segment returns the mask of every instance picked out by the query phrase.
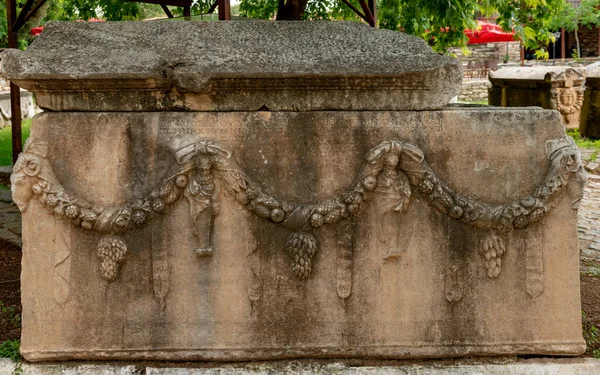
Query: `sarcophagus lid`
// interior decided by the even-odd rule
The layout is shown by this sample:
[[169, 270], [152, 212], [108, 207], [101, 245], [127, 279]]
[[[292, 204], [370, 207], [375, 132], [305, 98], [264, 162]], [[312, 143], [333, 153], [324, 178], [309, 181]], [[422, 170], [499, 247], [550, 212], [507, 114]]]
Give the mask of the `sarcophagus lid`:
[[[440, 108], [459, 92], [462, 75], [460, 63], [455, 59], [435, 53], [423, 40], [393, 31], [374, 29], [362, 24], [347, 22], [184, 22], [153, 21], [132, 23], [125, 22], [85, 23], [49, 22], [41, 36], [25, 52], [10, 50], [2, 56], [3, 73], [8, 79], [37, 94], [37, 104], [45, 109], [84, 111], [139, 111], [172, 110], [212, 111], [293, 110], [415, 110]], [[126, 100], [121, 100], [124, 91], [128, 92]]]

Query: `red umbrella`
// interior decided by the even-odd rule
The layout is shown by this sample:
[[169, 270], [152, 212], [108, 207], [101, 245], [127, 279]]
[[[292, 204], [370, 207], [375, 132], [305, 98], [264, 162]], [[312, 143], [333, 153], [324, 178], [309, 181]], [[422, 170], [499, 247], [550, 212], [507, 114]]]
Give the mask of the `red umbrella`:
[[468, 44], [480, 44], [498, 42], [506, 42], [515, 41], [514, 37], [515, 33], [513, 32], [508, 33], [501, 30], [498, 25], [486, 22], [478, 21], [478, 26], [477, 30], [465, 30], [465, 33], [469, 39]]
[[36, 36], [42, 33], [43, 29], [43, 26], [39, 26], [41, 27], [37, 27], [31, 28], [31, 34], [32, 36]]
[[[32, 36], [36, 36], [42, 33], [44, 28], [43, 26], [39, 26], [41, 27], [37, 27], [31, 28], [31, 34]], [[105, 22], [104, 20], [93, 18], [91, 18], [87, 21], [90, 22]], [[86, 21], [81, 20], [77, 20], [74, 22], [84, 22]]]

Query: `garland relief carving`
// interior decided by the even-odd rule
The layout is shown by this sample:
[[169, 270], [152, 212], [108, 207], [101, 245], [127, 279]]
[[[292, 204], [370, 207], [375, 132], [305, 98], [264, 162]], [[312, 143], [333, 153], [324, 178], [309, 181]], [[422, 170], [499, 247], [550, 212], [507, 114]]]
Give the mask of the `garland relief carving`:
[[[162, 215], [168, 215], [167, 208], [178, 203], [183, 196], [187, 202], [197, 244], [195, 252], [198, 257], [211, 256], [215, 250], [213, 240], [215, 218], [220, 209], [220, 199], [233, 199], [243, 206], [248, 212], [282, 226], [291, 232], [282, 247], [288, 254], [291, 272], [301, 281], [311, 278], [315, 256], [319, 250], [319, 241], [315, 233], [317, 228], [338, 223], [337, 277], [337, 294], [342, 299], [348, 298], [352, 290], [353, 235], [339, 231], [353, 232], [354, 222], [360, 223], [359, 213], [370, 203], [378, 207], [383, 233], [398, 233], [398, 227], [415, 194], [440, 213], [465, 225], [483, 229], [484, 234], [478, 250], [488, 278], [499, 278], [502, 268], [502, 258], [506, 251], [503, 234], [538, 224], [551, 209], [551, 203], [567, 186], [573, 178], [577, 190], [587, 178], [580, 162], [578, 149], [570, 138], [547, 141], [549, 168], [544, 182], [528, 195], [503, 204], [488, 204], [457, 193], [432, 170], [425, 160], [425, 153], [417, 146], [397, 140], [383, 141], [366, 152], [362, 167], [353, 184], [340, 193], [315, 203], [298, 203], [288, 202], [268, 194], [240, 168], [232, 157], [232, 152], [219, 143], [203, 140], [185, 146], [175, 153], [177, 164], [169, 175], [149, 194], [122, 205], [111, 207], [101, 207], [67, 192], [56, 178], [47, 156], [48, 148], [44, 141], [30, 138], [16, 164], [11, 179], [14, 199], [22, 212], [28, 211], [30, 200], [35, 199], [58, 218], [82, 230], [94, 231], [102, 235], [96, 248], [102, 277], [108, 283], [118, 280], [120, 267], [127, 258], [127, 245], [120, 235], [125, 232], [135, 230]], [[168, 288], [170, 270], [163, 239], [153, 251], [153, 274], [155, 293], [163, 305]], [[541, 254], [527, 253], [527, 292], [533, 296], [543, 292], [543, 267]], [[446, 271], [447, 300], [453, 302], [461, 299], [463, 271], [456, 267]], [[68, 272], [65, 268], [70, 254], [61, 254], [56, 262], [58, 282], [57, 302], [64, 303], [68, 295]], [[376, 239], [390, 259], [401, 257], [403, 244], [399, 234]], [[250, 300], [260, 299], [260, 274], [258, 265], [251, 262], [256, 285], [248, 291]], [[255, 250], [255, 246], [247, 251], [250, 257]], [[69, 241], [69, 234], [64, 232], [64, 240]]]

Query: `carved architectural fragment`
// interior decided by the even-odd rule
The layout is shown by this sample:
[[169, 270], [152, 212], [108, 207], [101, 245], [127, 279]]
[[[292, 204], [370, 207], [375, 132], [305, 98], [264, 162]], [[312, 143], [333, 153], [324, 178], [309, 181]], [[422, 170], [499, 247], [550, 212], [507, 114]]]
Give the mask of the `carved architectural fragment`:
[[461, 300], [463, 296], [464, 290], [464, 271], [458, 266], [451, 266], [446, 270], [445, 277], [445, 295], [448, 302], [457, 302]]
[[353, 222], [346, 220], [338, 225], [337, 232], [337, 251], [336, 280], [336, 287], [338, 296], [343, 299], [350, 297], [352, 290], [352, 284], [353, 280], [352, 273], [353, 263], [354, 241], [353, 237], [356, 235], [353, 229]]
[[69, 298], [71, 283], [70, 275], [71, 271], [71, 255], [72, 249], [71, 226], [67, 223], [62, 222], [59, 218], [55, 218], [56, 237], [55, 242], [56, 246], [54, 264], [54, 294], [55, 300], [58, 304], [63, 305], [67, 303]]
[[490, 231], [481, 241], [480, 253], [485, 258], [485, 268], [486, 268], [488, 277], [492, 278], [496, 278], [500, 275], [502, 258], [501, 258], [505, 251], [505, 246], [502, 238], [492, 231]]
[[490, 80], [493, 86], [489, 88], [489, 104], [506, 107], [517, 106], [540, 106], [547, 109], [557, 109], [561, 114], [566, 128], [579, 128], [580, 117], [584, 94], [584, 84], [586, 80], [585, 69], [562, 66], [534, 66], [532, 67], [509, 67], [490, 72]]
[[544, 264], [543, 253], [544, 245], [542, 228], [537, 226], [531, 230], [529, 235], [525, 237], [524, 244], [526, 255], [526, 282], [527, 292], [531, 297], [536, 297], [542, 294], [544, 290]]
[[[462, 73], [460, 63], [455, 59], [435, 53], [424, 41], [401, 33], [375, 30], [356, 22], [331, 22], [321, 21], [285, 23], [262, 22], [215, 24], [211, 22], [174, 23], [167, 21], [138, 24], [127, 22], [100, 24], [57, 22], [48, 22], [39, 40], [24, 53], [9, 51], [3, 55], [3, 76], [20, 86], [36, 93], [36, 103], [42, 108], [55, 111], [149, 111], [158, 110], [179, 111], [256, 111], [263, 107], [273, 111], [318, 110], [410, 110], [441, 108], [459, 92]], [[88, 56], [103, 56], [103, 64], [90, 64]], [[127, 101], [118, 99], [126, 87], [136, 88], [128, 91]], [[93, 35], [94, 43], [74, 35]], [[143, 46], [143, 53], [131, 46], [138, 43]], [[185, 50], [178, 48], [182, 41], [188, 46]], [[128, 43], [123, 43], [119, 37], [127, 36]], [[233, 36], [245, 35], [244, 40]], [[230, 51], [224, 54], [223, 45]], [[346, 43], [352, 40], [352, 49]], [[409, 48], [398, 49], [399, 44]], [[328, 39], [327, 47], [321, 42]]]
[[152, 271], [152, 284], [155, 297], [160, 301], [161, 307], [164, 310], [166, 306], [166, 298], [169, 291], [171, 274], [171, 267], [169, 263], [168, 248], [168, 239], [169, 233], [167, 233], [166, 226], [163, 218], [158, 218], [152, 222], [152, 238], [151, 249]]
[[580, 134], [585, 137], [597, 139], [600, 138], [600, 66], [596, 65], [587, 70], [586, 86], [584, 96], [584, 102], [581, 114], [581, 123], [579, 127]]
[[[103, 185], [111, 194], [98, 195], [73, 181], [94, 178], [69, 167], [66, 171], [60, 162], [68, 151], [46, 141], [51, 131], [64, 122], [58, 113], [38, 118], [45, 126], [37, 126], [14, 170], [13, 181], [14, 196], [26, 219], [44, 209], [63, 226], [71, 225], [71, 256], [65, 257], [68, 242], [57, 242], [56, 259], [72, 259], [68, 294], [58, 286], [56, 303], [71, 309], [74, 301], [93, 304], [99, 293], [81, 295], [79, 275], [86, 266], [86, 283], [104, 286], [109, 293], [142, 288], [147, 277], [150, 290], [143, 304], [156, 305], [154, 314], [144, 309], [144, 317], [200, 316], [193, 321], [202, 322], [208, 310], [243, 299], [254, 326], [267, 327], [281, 316], [294, 320], [311, 313], [297, 308], [304, 298], [323, 305], [329, 292], [344, 302], [340, 306], [352, 315], [357, 303], [379, 307], [372, 312], [378, 321], [389, 321], [385, 314], [410, 317], [386, 307], [395, 298], [394, 309], [412, 303], [409, 294], [417, 291], [414, 280], [431, 280], [430, 303], [451, 302], [455, 309], [468, 309], [480, 293], [505, 294], [506, 284], [519, 279], [518, 272], [527, 272], [518, 285], [522, 293], [536, 295], [535, 300], [544, 300], [539, 290], [548, 289], [546, 257], [536, 257], [515, 247], [513, 238], [541, 226], [555, 225], [553, 212], [570, 217], [581, 196], [581, 184], [586, 179], [573, 142], [556, 131], [538, 143], [542, 149], [538, 154], [546, 173], [537, 168], [527, 188], [519, 187], [500, 200], [480, 189], [475, 176], [463, 184], [454, 171], [463, 169], [463, 164], [446, 165], [438, 158], [443, 149], [432, 146], [438, 139], [435, 131], [420, 135], [383, 133], [376, 131], [359, 153], [348, 147], [335, 163], [344, 166], [340, 171], [324, 172], [318, 176], [293, 174], [295, 160], [278, 167], [278, 179], [266, 173], [267, 169], [251, 167], [265, 160], [270, 167], [278, 147], [266, 144], [255, 150], [241, 148], [230, 138], [222, 138], [215, 132], [214, 139], [167, 137], [159, 170], [140, 175], [138, 182], [127, 175], [118, 178], [124, 183]], [[422, 121], [427, 124], [429, 113], [414, 112], [408, 116], [382, 115], [400, 124]], [[283, 130], [290, 128], [288, 114], [272, 114], [268, 121]], [[443, 111], [447, 124], [464, 123], [462, 111]], [[289, 194], [290, 180], [309, 179], [300, 192]], [[317, 194], [322, 179], [338, 181], [336, 188]], [[93, 125], [92, 114], [81, 114], [73, 123]], [[81, 251], [82, 239], [96, 244], [91, 252]], [[202, 115], [199, 125], [215, 122], [215, 115]], [[198, 259], [198, 249], [211, 249], [211, 256]], [[445, 253], [459, 241], [449, 265]], [[152, 122], [156, 127], [170, 118], [166, 113]], [[242, 305], [235, 302], [229, 314], [241, 314]], [[451, 226], [455, 228], [441, 244], [439, 238]], [[500, 158], [507, 177], [516, 170], [505, 167], [506, 159]], [[529, 247], [548, 246], [543, 238]], [[440, 326], [438, 337], [442, 341], [447, 329]], [[67, 279], [60, 261], [55, 269]], [[238, 285], [232, 294], [222, 285]], [[184, 289], [194, 285], [200, 288], [191, 294]], [[176, 115], [184, 122], [196, 115]], [[182, 302], [191, 298], [197, 302], [191, 307]], [[150, 240], [141, 240], [142, 233], [152, 233]], [[332, 114], [319, 114], [324, 124]], [[396, 282], [382, 275], [393, 275], [403, 282]], [[260, 121], [262, 114], [245, 115]], [[436, 119], [429, 129], [440, 129]], [[477, 163], [462, 172], [477, 170]], [[418, 141], [425, 136], [434, 141]], [[332, 164], [315, 158], [316, 163]], [[507, 123], [518, 125], [511, 117]], [[486, 110], [489, 117], [497, 112]], [[386, 239], [391, 246], [381, 246]], [[327, 139], [324, 133], [316, 139]]]
[[[585, 350], [581, 326], [575, 214], [586, 177], [573, 141], [566, 137], [559, 112], [534, 108], [518, 109], [443, 107], [457, 93], [461, 76], [458, 61], [434, 53], [423, 41], [394, 32], [345, 23], [280, 23], [278, 22], [185, 23], [51, 24], [26, 52], [8, 51], [2, 55], [2, 70], [12, 81], [34, 90], [37, 102], [49, 110], [34, 118], [30, 137], [10, 179], [14, 198], [22, 212], [24, 253], [22, 273], [23, 316], [22, 355], [29, 361], [87, 359], [238, 361], [299, 358], [399, 358], [528, 354], [575, 355]], [[575, 98], [565, 90], [560, 104], [567, 107]], [[89, 55], [103, 56], [102, 64], [90, 64]]]

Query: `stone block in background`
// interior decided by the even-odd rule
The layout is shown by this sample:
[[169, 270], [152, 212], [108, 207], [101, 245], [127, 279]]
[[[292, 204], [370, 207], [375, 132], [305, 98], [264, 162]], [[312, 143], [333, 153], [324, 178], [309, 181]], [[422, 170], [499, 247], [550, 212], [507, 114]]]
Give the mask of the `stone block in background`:
[[[0, 91], [0, 128], [10, 125], [11, 110], [10, 101], [10, 91]], [[21, 112], [23, 118], [31, 118], [35, 115], [36, 111], [36, 106], [33, 100], [33, 95], [29, 92], [21, 90], [20, 94], [21, 98]]]
[[[441, 107], [459, 89], [460, 73], [455, 60], [435, 54], [422, 41], [397, 33], [344, 23], [302, 22], [53, 24], [27, 52], [5, 51], [3, 68], [10, 78], [32, 89], [52, 111], [35, 117], [31, 136], [11, 175], [14, 200], [22, 210], [24, 255], [22, 279], [23, 313], [22, 353], [28, 361], [87, 359], [212, 360], [225, 361], [303, 358], [407, 358], [529, 354], [576, 355], [586, 350], [581, 332], [576, 211], [586, 176], [576, 147], [566, 135], [556, 110]], [[101, 45], [107, 61], [93, 64], [84, 57]], [[194, 42], [191, 49], [170, 49], [177, 37]], [[247, 47], [241, 57], [233, 52], [243, 41]], [[208, 61], [195, 62], [203, 47]], [[100, 42], [85, 44], [91, 34]]]
[[587, 71], [586, 86], [582, 111], [581, 112], [581, 123], [579, 127], [580, 133], [582, 136], [596, 139], [600, 138], [600, 66], [596, 65], [590, 67]]
[[580, 115], [584, 94], [584, 86], [586, 79], [585, 68], [576, 68], [561, 66], [534, 66], [532, 67], [510, 67], [502, 68], [496, 71], [491, 71], [489, 76], [492, 86], [489, 90], [489, 104], [504, 107], [516, 107], [539, 106], [546, 109], [557, 109], [561, 114], [566, 128], [579, 128]]

